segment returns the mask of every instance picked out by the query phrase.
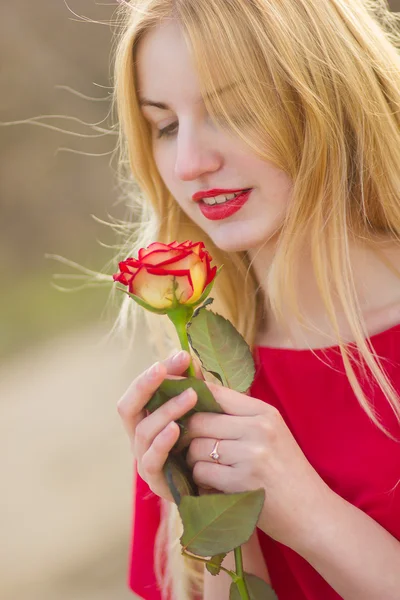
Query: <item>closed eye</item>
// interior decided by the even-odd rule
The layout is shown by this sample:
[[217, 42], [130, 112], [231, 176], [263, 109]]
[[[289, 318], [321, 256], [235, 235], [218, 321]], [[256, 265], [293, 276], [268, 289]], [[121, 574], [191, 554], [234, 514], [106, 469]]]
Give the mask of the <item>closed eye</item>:
[[177, 124], [177, 122], [175, 122], [160, 130], [158, 130], [157, 138], [168, 137], [172, 137], [174, 134], [173, 130], [176, 128]]
[[[175, 135], [176, 131], [174, 131], [178, 125], [178, 122], [175, 122], [171, 124], [162, 129], [157, 131], [157, 138], [159, 139], [164, 137], [166, 138], [171, 137]], [[233, 122], [240, 124], [240, 119], [235, 118], [234, 117]]]

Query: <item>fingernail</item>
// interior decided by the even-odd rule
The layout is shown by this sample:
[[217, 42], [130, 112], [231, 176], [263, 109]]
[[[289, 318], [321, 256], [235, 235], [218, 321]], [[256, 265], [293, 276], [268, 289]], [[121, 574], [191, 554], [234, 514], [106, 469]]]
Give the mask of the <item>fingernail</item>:
[[160, 362], [158, 361], [149, 369], [147, 373], [148, 377], [152, 379], [157, 377], [160, 371]]
[[178, 396], [176, 398], [176, 402], [179, 404], [185, 404], [187, 401], [189, 397], [191, 397], [194, 391], [193, 388], [188, 388]]
[[172, 361], [174, 364], [178, 364], [182, 362], [186, 356], [187, 353], [185, 351], [181, 351], [173, 357]]

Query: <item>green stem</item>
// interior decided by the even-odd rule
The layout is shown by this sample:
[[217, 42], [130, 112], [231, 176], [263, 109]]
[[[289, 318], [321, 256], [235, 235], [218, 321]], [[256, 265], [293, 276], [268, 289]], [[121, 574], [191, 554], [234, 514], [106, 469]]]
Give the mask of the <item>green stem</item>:
[[[241, 546], [235, 548], [234, 551], [236, 567], [236, 572], [227, 569], [220, 565], [219, 566], [220, 569], [228, 574], [236, 584], [242, 600], [250, 600], [249, 592], [248, 592], [244, 576], [243, 564], [242, 557]], [[183, 555], [200, 562], [214, 564], [208, 559], [204, 559], [186, 552], [183, 547], [181, 551]], [[219, 565], [213, 565], [216, 567]]]
[[[183, 307], [177, 308], [179, 309], [167, 312], [168, 316], [174, 325], [178, 335], [182, 350], [187, 351], [191, 356], [190, 350], [190, 346], [187, 333], [187, 324], [190, 320], [193, 314], [193, 309], [189, 310]], [[187, 376], [196, 376], [194, 367], [192, 359], [186, 372]]]
[[249, 595], [244, 577], [243, 563], [241, 547], [240, 546], [234, 549], [237, 579], [235, 581], [238, 588], [240, 595], [243, 600], [251, 600]]
[[230, 575], [233, 580], [236, 580], [236, 573], [225, 568], [221, 565], [215, 565], [208, 559], [204, 559], [197, 556], [191, 554], [182, 549], [181, 552], [183, 555], [200, 562], [203, 562], [204, 564], [209, 563], [214, 566], [219, 568], [223, 571]]

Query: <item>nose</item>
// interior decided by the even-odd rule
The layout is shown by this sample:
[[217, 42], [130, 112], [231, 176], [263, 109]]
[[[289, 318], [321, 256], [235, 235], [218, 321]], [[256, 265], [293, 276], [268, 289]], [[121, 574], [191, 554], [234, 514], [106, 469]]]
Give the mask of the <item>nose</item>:
[[212, 142], [204, 133], [194, 129], [188, 130], [183, 130], [181, 126], [177, 138], [175, 169], [175, 174], [180, 180], [187, 181], [195, 179], [204, 174], [220, 170], [223, 160], [221, 153]]

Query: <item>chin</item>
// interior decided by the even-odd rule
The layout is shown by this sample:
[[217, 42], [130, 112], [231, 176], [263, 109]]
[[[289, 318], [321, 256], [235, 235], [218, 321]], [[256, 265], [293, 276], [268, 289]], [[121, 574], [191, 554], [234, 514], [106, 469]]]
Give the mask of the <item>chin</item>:
[[260, 247], [273, 241], [278, 236], [278, 231], [275, 229], [270, 231], [260, 233], [258, 232], [251, 235], [250, 232], [246, 234], [238, 232], [238, 234], [229, 236], [225, 235], [220, 237], [216, 236], [212, 238], [215, 245], [221, 250], [225, 252], [243, 252]]

